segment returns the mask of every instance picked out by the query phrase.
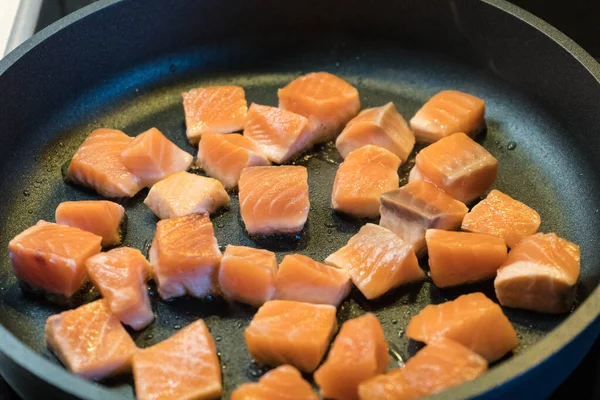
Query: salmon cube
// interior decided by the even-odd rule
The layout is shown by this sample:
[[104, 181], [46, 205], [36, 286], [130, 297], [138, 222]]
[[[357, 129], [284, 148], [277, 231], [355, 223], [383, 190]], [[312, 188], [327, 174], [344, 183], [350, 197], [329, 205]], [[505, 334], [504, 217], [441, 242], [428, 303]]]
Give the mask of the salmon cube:
[[297, 369], [289, 365], [282, 365], [268, 372], [259, 379], [258, 383], [246, 383], [241, 385], [233, 391], [230, 400], [278, 400], [282, 399], [299, 400], [319, 400], [318, 396], [312, 389], [311, 385], [305, 380]]
[[332, 208], [337, 211], [359, 217], [367, 217], [374, 218], [380, 215], [380, 198], [383, 193], [399, 188], [399, 182], [398, 169], [400, 165], [400, 159], [392, 153], [381, 147], [371, 145], [367, 145], [350, 152], [344, 162], [340, 165], [336, 174], [332, 194]]
[[125, 231], [126, 217], [124, 208], [120, 205], [111, 201], [101, 200], [89, 200], [87, 201], [68, 201], [60, 203], [55, 212], [55, 219], [58, 224], [65, 225], [81, 229], [99, 236], [102, 238], [101, 246], [105, 247], [119, 245], [122, 240], [123, 232]]
[[253, 358], [260, 364], [274, 366], [289, 364], [297, 368], [301, 371], [309, 373], [315, 370], [321, 361], [337, 328], [336, 313], [336, 308], [329, 305], [319, 305], [300, 302], [280, 300], [273, 300], [267, 302], [259, 308], [245, 332], [245, 338], [248, 349]]
[[45, 337], [48, 347], [67, 368], [75, 374], [84, 378], [92, 380], [99, 380], [130, 371], [132, 357], [138, 350], [134, 342], [116, 317], [111, 314], [105, 300], [98, 300], [73, 310], [66, 311], [48, 318], [45, 327]]
[[214, 341], [203, 320], [197, 320], [184, 328], [169, 338], [157, 344], [139, 351], [133, 356], [133, 369], [136, 397], [141, 400], [168, 400], [191, 399], [213, 400], [221, 398], [222, 390], [222, 378], [220, 365]]

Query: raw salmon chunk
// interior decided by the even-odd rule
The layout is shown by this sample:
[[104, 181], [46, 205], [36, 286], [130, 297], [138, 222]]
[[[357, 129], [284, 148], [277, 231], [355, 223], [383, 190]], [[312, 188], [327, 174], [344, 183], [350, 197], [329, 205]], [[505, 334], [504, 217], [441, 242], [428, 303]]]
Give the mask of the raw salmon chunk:
[[231, 400], [319, 400], [318, 396], [312, 389], [311, 385], [303, 379], [299, 371], [291, 365], [282, 365], [268, 372], [259, 379], [258, 383], [246, 383], [241, 385], [232, 392]]
[[189, 168], [193, 160], [193, 156], [181, 149], [167, 138], [156, 128], [152, 128], [136, 136], [121, 152], [121, 158], [124, 165], [133, 175], [137, 177], [142, 185], [148, 187], [176, 172], [185, 171]]
[[456, 199], [464, 203], [468, 203], [479, 197], [490, 188], [495, 181], [498, 169], [498, 162], [487, 150], [463, 133], [456, 133], [442, 139], [428, 146], [417, 154], [415, 168], [419, 171], [410, 175], [409, 180], [422, 179], [432, 183]]
[[12, 270], [18, 279], [36, 289], [41, 289], [48, 293], [61, 295], [68, 299], [86, 283], [88, 278], [84, 264], [86, 259], [101, 251], [101, 237], [74, 227], [40, 221], [35, 225], [25, 230], [10, 241], [8, 246]]
[[157, 284], [159, 294], [164, 300], [188, 294], [197, 297], [203, 297], [215, 291], [218, 271], [222, 256], [214, 233], [213, 226], [207, 213], [202, 214], [194, 214], [162, 220], [158, 222], [156, 232], [149, 253], [153, 276]]
[[169, 338], [157, 344], [136, 353], [133, 358], [133, 369], [136, 397], [141, 400], [172, 400], [187, 399], [210, 400], [220, 398], [222, 391], [222, 379], [220, 365], [214, 341], [203, 320], [197, 320], [184, 328]]
[[519, 308], [548, 313], [560, 313], [567, 312], [571, 309], [575, 296], [576, 286], [580, 272], [580, 250], [579, 246], [552, 233], [546, 234], [539, 233], [523, 239], [515, 248], [511, 250], [505, 262], [498, 271], [494, 284], [497, 297], [501, 304], [505, 306]]
[[247, 138], [239, 134], [223, 134], [207, 132], [202, 137], [199, 143], [198, 160], [198, 166], [202, 168], [207, 174], [219, 180], [226, 189], [234, 189], [237, 187], [241, 172], [245, 167], [270, 165], [269, 161], [256, 144]]
[[352, 281], [367, 299], [374, 299], [384, 294], [390, 290], [403, 284], [423, 279], [425, 274], [419, 267], [417, 258], [411, 247], [390, 231], [380, 226], [368, 223], [362, 227], [358, 233], [350, 239], [346, 245], [326, 258], [325, 263], [334, 267], [348, 270], [351, 276]]
[[273, 300], [267, 302], [259, 308], [245, 332], [245, 338], [248, 349], [253, 358], [260, 364], [274, 366], [289, 364], [304, 372], [310, 373], [316, 369], [328, 348], [330, 341], [337, 329], [336, 308], [329, 305], [319, 305], [300, 302], [280, 300]]
[[518, 346], [518, 342], [515, 330], [499, 306], [483, 294], [478, 292], [460, 296], [455, 300], [436, 305], [428, 305], [416, 316], [411, 319], [407, 328], [406, 334], [409, 338], [429, 344], [443, 338], [452, 339], [469, 348], [491, 362], [498, 360], [507, 353]]
[[107, 129], [99, 129], [92, 131], [80, 146], [71, 160], [67, 169], [66, 178], [73, 182], [93, 189], [101, 195], [109, 198], [132, 197], [143, 187], [138, 178], [129, 171], [122, 162], [121, 153], [134, 139], [119, 130]]
[[274, 283], [277, 271], [277, 262], [275, 254], [270, 251], [241, 246], [228, 245], [224, 253], [219, 271], [218, 279], [220, 288], [226, 298], [257, 306], [263, 305], [263, 303], [272, 299], [275, 291]]
[[48, 318], [45, 327], [45, 336], [48, 347], [66, 367], [76, 375], [92, 380], [100, 380], [107, 377], [130, 371], [132, 357], [138, 350], [134, 342], [116, 317], [111, 314], [105, 300], [98, 300], [73, 310], [66, 311]]
[[306, 222], [310, 206], [309, 200], [308, 175], [307, 169], [302, 166], [272, 166], [268, 167], [250, 167], [243, 170], [239, 182], [239, 194], [240, 212], [247, 231], [251, 234], [295, 233], [302, 231]]
[[338, 135], [344, 125], [357, 114], [360, 109], [359, 91], [344, 80], [332, 74], [324, 72], [314, 72], [299, 77], [283, 88], [278, 90], [279, 104], [280, 108], [308, 117], [312, 139], [309, 141], [314, 144], [331, 139]]
[[345, 297], [349, 294], [350, 288], [350, 274], [345, 270], [334, 268], [313, 260], [311, 258], [298, 254], [292, 254], [284, 257], [279, 267], [275, 284], [275, 299], [299, 301], [317, 304], [329, 304], [337, 307]]
[[152, 211], [155, 215], [162, 219], [184, 216], [189, 214], [208, 213], [213, 213], [218, 209], [229, 204], [230, 198], [223, 186], [218, 180], [182, 171], [178, 172], [155, 184], [150, 190], [144, 202]]
[[118, 317], [120, 321], [136, 330], [142, 329], [151, 323], [154, 318], [150, 305], [146, 283], [150, 273], [150, 266], [148, 262], [139, 250], [127, 247], [120, 247], [104, 253], [100, 253], [87, 259], [86, 264], [87, 271], [91, 280], [104, 298], [112, 314]]
[[432, 280], [437, 287], [449, 287], [494, 278], [498, 269], [507, 258], [507, 248], [502, 238], [489, 235], [464, 232], [456, 232], [434, 229], [427, 229], [426, 238]]
[[332, 208], [337, 211], [360, 217], [378, 217], [380, 210], [380, 197], [383, 193], [399, 188], [399, 177], [397, 171], [400, 165], [400, 159], [392, 153], [381, 147], [370, 145], [366, 145], [355, 150], [348, 154], [345, 160], [337, 170], [332, 193]]
[[120, 205], [111, 201], [99, 200], [89, 200], [87, 201], [68, 201], [60, 203], [55, 212], [55, 219], [58, 224], [75, 227], [102, 237], [101, 245], [105, 247], [117, 245], [121, 243], [126, 221], [124, 208]]
[[247, 113], [247, 104], [244, 89], [237, 86], [210, 86], [191, 89], [187, 92], [182, 93], [184, 112], [185, 110], [186, 133], [190, 143], [195, 144], [199, 142], [201, 135], [207, 132], [228, 133], [242, 130]]
[[498, 236], [504, 239], [509, 248], [513, 248], [525, 237], [533, 234], [538, 231], [541, 221], [540, 215], [536, 211], [524, 204], [497, 190], [492, 190], [486, 198], [475, 206], [467, 215], [463, 221], [462, 225], [462, 229], [470, 232], [481, 233]]
[[319, 386], [322, 397], [329, 399], [349, 400], [358, 399], [358, 386], [362, 382], [385, 372], [390, 359], [388, 352], [388, 347], [381, 324], [375, 315], [370, 312], [357, 318], [351, 319], [343, 323], [336, 337], [325, 361], [314, 374], [315, 381]]
[[457, 132], [464, 132], [473, 136], [484, 127], [485, 101], [469, 94], [452, 90], [447, 90], [439, 93], [430, 98], [411, 120], [410, 123], [418, 142], [431, 143]]

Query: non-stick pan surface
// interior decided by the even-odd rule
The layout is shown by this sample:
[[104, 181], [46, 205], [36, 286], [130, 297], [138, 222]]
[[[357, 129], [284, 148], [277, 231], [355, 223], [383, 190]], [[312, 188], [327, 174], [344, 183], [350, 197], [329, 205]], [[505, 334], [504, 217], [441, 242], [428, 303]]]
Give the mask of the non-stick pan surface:
[[[2, 107], [0, 122], [0, 195], [2, 231], [0, 237], [0, 346], [2, 372], [21, 394], [31, 396], [65, 393], [88, 398], [132, 398], [131, 379], [117, 379], [102, 385], [85, 382], [64, 371], [45, 347], [43, 333], [45, 318], [61, 309], [22, 294], [11, 273], [6, 247], [10, 238], [41, 219], [53, 221], [55, 207], [62, 201], [99, 198], [95, 193], [63, 183], [60, 170], [89, 132], [98, 127], [118, 128], [133, 136], [154, 125], [185, 150], [196, 153], [186, 140], [180, 92], [195, 86], [229, 84], [244, 86], [249, 102], [277, 105], [277, 90], [302, 73], [325, 70], [339, 75], [358, 88], [363, 109], [392, 101], [407, 120], [432, 94], [447, 87], [472, 93], [486, 100], [487, 132], [478, 139], [501, 163], [496, 187], [530, 205], [542, 215], [542, 232], [554, 231], [582, 247], [582, 275], [573, 315], [550, 316], [512, 309], [504, 310], [518, 331], [520, 347], [482, 378], [444, 393], [444, 398], [518, 396], [543, 397], [556, 387], [598, 336], [600, 245], [600, 113], [596, 112], [600, 95], [599, 68], [593, 59], [558, 32], [528, 14], [503, 2], [447, 1], [305, 1], [248, 0], [195, 1], [133, 0], [129, 1], [103, 1], [74, 14], [43, 31], [0, 62], [0, 96]], [[341, 160], [334, 147], [325, 144], [295, 161], [309, 169], [311, 210], [306, 230], [298, 240], [256, 242], [247, 237], [240, 224], [237, 198], [234, 194], [229, 209], [213, 218], [218, 243], [268, 247], [281, 256], [295, 251], [321, 260], [344, 244], [364, 223], [330, 212], [330, 197], [334, 174]], [[225, 397], [241, 382], [256, 380], [263, 371], [251, 361], [242, 336], [255, 309], [214, 299], [185, 298], [163, 303], [154, 293], [151, 301], [158, 319], [148, 328], [132, 335], [141, 348], [157, 343], [198, 318], [204, 318], [215, 339], [223, 369]], [[338, 312], [340, 322], [370, 310], [379, 317], [391, 346], [406, 360], [421, 347], [403, 336], [409, 319], [426, 305], [453, 299], [463, 293], [479, 290], [494, 298], [492, 283], [443, 291], [427, 282], [401, 288], [375, 301], [368, 302], [355, 290]], [[124, 202], [129, 219], [125, 244], [146, 251], [155, 231], [156, 217], [141, 203], [148, 191]], [[411, 163], [401, 168], [404, 180]]]

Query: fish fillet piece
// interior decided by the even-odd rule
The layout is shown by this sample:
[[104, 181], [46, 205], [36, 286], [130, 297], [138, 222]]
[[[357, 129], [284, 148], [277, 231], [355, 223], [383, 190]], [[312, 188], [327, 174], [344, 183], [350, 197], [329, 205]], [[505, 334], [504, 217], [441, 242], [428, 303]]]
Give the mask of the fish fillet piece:
[[51, 223], [40, 220], [37, 224], [25, 230], [10, 241], [8, 247], [12, 270], [16, 277], [34, 288], [41, 289], [47, 293], [61, 295], [68, 299], [75, 293], [87, 282], [88, 278], [84, 264], [86, 259], [100, 252], [102, 238], [92, 233], [73, 227]]
[[120, 205], [114, 202], [103, 200], [83, 200], [81, 201], [67, 201], [60, 203], [55, 212], [55, 219], [58, 224], [75, 227], [102, 237], [101, 245], [104, 247], [113, 246], [121, 244], [123, 233], [125, 229], [126, 217], [124, 208]]
[[350, 280], [350, 275], [348, 271], [325, 265], [310, 258], [299, 254], [291, 254], [284, 257], [279, 267], [275, 284], [275, 298], [281, 300], [287, 300], [298, 301], [317, 304], [328, 304], [336, 307], [348, 296], [351, 287]]
[[425, 275], [418, 265], [418, 261], [412, 248], [392, 232], [377, 225], [368, 223], [361, 228], [358, 233], [351, 238], [346, 245], [325, 259], [325, 263], [334, 267], [348, 270], [351, 276], [352, 281], [367, 299], [374, 299], [403, 284], [423, 279]]
[[263, 166], [270, 165], [270, 162], [255, 143], [249, 139], [239, 134], [223, 134], [207, 132], [202, 137], [199, 143], [198, 160], [198, 166], [202, 168], [207, 174], [219, 180], [226, 189], [236, 189], [241, 173], [244, 168], [254, 166]]
[[485, 102], [481, 99], [469, 94], [458, 91], [450, 90], [445, 90], [431, 97], [415, 115], [410, 121], [411, 127], [416, 137], [419, 142], [431, 143], [457, 132], [464, 132], [468, 134], [472, 137], [482, 129], [484, 125]]
[[432, 183], [456, 199], [464, 203], [468, 203], [478, 198], [490, 188], [496, 179], [498, 168], [498, 161], [487, 150], [463, 133], [455, 133], [440, 140], [428, 146], [417, 154], [415, 167], [419, 171], [411, 174], [408, 180], [422, 179]]
[[338, 135], [344, 125], [354, 117], [360, 111], [360, 102], [358, 90], [342, 79], [329, 73], [323, 72], [314, 72], [298, 77], [283, 88], [278, 90], [279, 108], [296, 113], [308, 118], [312, 138], [309, 143], [314, 144], [331, 139]]
[[358, 388], [360, 400], [411, 400], [442, 392], [447, 389], [475, 379], [487, 371], [488, 365], [486, 360], [459, 343], [448, 339], [440, 339], [417, 352], [415, 356], [408, 360], [403, 368], [395, 369], [384, 375], [380, 375], [362, 383]]
[[160, 297], [166, 299], [183, 296], [187, 294], [197, 297], [203, 297], [216, 291], [218, 272], [222, 257], [217, 241], [214, 235], [213, 225], [207, 213], [171, 218], [159, 221], [149, 254], [154, 279], [157, 284]]
[[134, 139], [119, 130], [107, 129], [95, 129], [82, 143], [69, 163], [66, 175], [67, 179], [75, 183], [91, 188], [104, 197], [111, 198], [132, 197], [143, 187], [138, 178], [131, 173], [124, 165], [120, 154]]
[[373, 218], [379, 216], [380, 210], [380, 197], [383, 193], [399, 188], [399, 182], [398, 170], [401, 160], [395, 155], [384, 148], [372, 145], [366, 145], [355, 150], [348, 154], [345, 160], [339, 167], [336, 173], [332, 193], [332, 206], [334, 210], [359, 217], [369, 217]]
[[244, 136], [252, 140], [268, 158], [275, 163], [282, 164], [295, 157], [311, 146], [310, 142], [312, 138], [308, 118], [293, 112], [274, 107], [252, 104], [249, 109], [244, 129]]
[[104, 298], [110, 310], [120, 321], [136, 330], [143, 329], [153, 321], [154, 317], [150, 304], [146, 282], [150, 274], [150, 265], [146, 259], [139, 250], [128, 247], [121, 247], [109, 251], [97, 254], [87, 259], [85, 263], [87, 271], [91, 280]]
[[576, 287], [580, 273], [580, 247], [575, 244], [552, 233], [545, 234], [537, 233], [522, 240], [509, 254], [507, 259], [498, 271], [494, 284], [497, 297], [501, 304], [505, 306], [530, 310], [547, 313], [561, 313], [568, 312], [572, 307], [576, 291]]
[[324, 363], [314, 373], [315, 382], [320, 386], [320, 393], [323, 398], [343, 400], [358, 400], [358, 388], [361, 383], [377, 375], [384, 373], [390, 360], [388, 352], [388, 345], [385, 339], [383, 329], [377, 317], [370, 312], [357, 318], [351, 319], [343, 323], [338, 334], [335, 339]]
[[265, 303], [260, 307], [245, 332], [245, 338], [248, 349], [255, 361], [260, 364], [274, 366], [289, 364], [304, 372], [309, 373], [315, 370], [324, 356], [330, 341], [337, 329], [336, 310], [334, 306], [282, 300], [273, 300]]
[[239, 199], [241, 216], [249, 234], [296, 233], [302, 231], [307, 219], [310, 206], [309, 198], [308, 175], [307, 169], [302, 166], [266, 166], [264, 167], [251, 167], [243, 169], [239, 182]]
[[489, 363], [497, 360], [518, 346], [518, 341], [516, 333], [513, 327], [499, 305], [495, 303], [480, 292], [459, 296], [457, 299], [436, 305], [428, 305], [417, 315], [411, 319], [405, 333], [411, 339], [430, 344], [444, 338], [453, 340], [465, 346], [485, 358]]
[[282, 365], [268, 372], [259, 379], [258, 383], [246, 383], [241, 385], [233, 391], [230, 400], [319, 400], [318, 396], [312, 389], [311, 385], [305, 380], [297, 369], [290, 365]]
[[425, 249], [426, 245], [425, 236], [425, 231], [431, 228], [449, 230], [457, 230], [468, 211], [466, 205], [450, 196], [429, 182], [418, 180], [411, 182], [400, 188], [384, 193], [380, 199], [381, 203], [380, 212], [381, 217], [379, 225], [392, 231], [415, 250], [416, 254], [421, 254]]
[[159, 219], [164, 219], [183, 216], [191, 214], [206, 213], [213, 213], [220, 208], [229, 204], [230, 198], [222, 184], [218, 180], [182, 171], [171, 175], [165, 179], [158, 182], [151, 188], [144, 202]]
[[187, 92], [182, 93], [184, 112], [185, 112], [186, 132], [187, 137], [191, 144], [195, 144], [199, 142], [201, 136], [206, 132], [229, 133], [242, 130], [244, 125], [247, 113], [247, 102], [245, 98], [245, 93], [243, 88], [236, 86], [209, 86], [191, 89]]
[[480, 202], [468, 213], [463, 221], [461, 228], [466, 231], [481, 233], [498, 236], [504, 239], [509, 248], [515, 247], [524, 237], [532, 235], [538, 231], [541, 221], [540, 215], [536, 211], [524, 204], [497, 190], [492, 190], [485, 199]]
[[190, 167], [193, 161], [193, 156], [181, 149], [171, 141], [165, 137], [163, 133], [156, 128], [152, 128], [135, 137], [121, 152], [121, 157], [123, 165], [136, 177], [143, 186], [150, 187], [159, 181], [171, 175], [176, 172], [185, 171]]
[[139, 350], [116, 316], [111, 314], [105, 300], [101, 299], [84, 305], [76, 309], [63, 312], [49, 317], [46, 322], [45, 329], [45, 337], [48, 347], [67, 368], [76, 375], [92, 380], [99, 380], [122, 373], [130, 372], [132, 356]]
[[169, 338], [157, 344], [139, 351], [133, 356], [133, 369], [136, 397], [141, 400], [173, 400], [186, 399], [207, 400], [220, 399], [222, 392], [222, 378], [220, 365], [214, 341], [204, 322], [201, 318], [185, 327]]
[[259, 306], [273, 298], [275, 291], [275, 279], [277, 272], [277, 262], [275, 253], [266, 250], [240, 246], [228, 245], [225, 251], [222, 259], [218, 277], [219, 285], [224, 297], [231, 300], [235, 300], [255, 306]]

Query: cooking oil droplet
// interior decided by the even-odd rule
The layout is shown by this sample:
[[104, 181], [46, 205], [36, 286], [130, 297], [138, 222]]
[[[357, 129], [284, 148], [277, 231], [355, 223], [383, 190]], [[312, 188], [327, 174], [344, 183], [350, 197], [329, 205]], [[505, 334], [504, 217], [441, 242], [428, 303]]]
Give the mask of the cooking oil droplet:
[[217, 226], [217, 228], [222, 228], [225, 226], [221, 223], [219, 223], [215, 226]]
[[154, 338], [155, 337], [151, 334], [148, 334], [146, 337], [147, 340], [150, 340]]
[[235, 325], [236, 327], [237, 328], [241, 328], [242, 324], [243, 323], [239, 321], [238, 322], [237, 321]]
[[62, 147], [60, 148], [64, 147], [64, 146], [63, 142], [59, 142], [59, 147]]
[[392, 318], [391, 323], [395, 325], [396, 324], [398, 323], [398, 320], [394, 319], [393, 320]]
[[508, 142], [507, 147], [508, 150], [515, 150], [517, 146], [517, 143], [513, 141], [509, 141], [511, 142]]
[[29, 215], [30, 214], [33, 214], [33, 210], [28, 210]]
[[251, 374], [253, 377], [257, 377], [261, 374], [258, 371], [254, 370], [252, 372], [251, 370]]
[[328, 234], [332, 234], [333, 232], [333, 230], [332, 229], [328, 229], [327, 232]]
[[25, 197], [29, 197], [31, 193], [30, 192], [29, 190], [25, 190], [24, 189], [23, 194]]
[[177, 315], [173, 318], [176, 320], [180, 319], [179, 318], [179, 316]]
[[174, 329], [178, 330], [181, 329], [181, 325], [177, 324], [175, 326], [174, 324]]
[[220, 336], [216, 336], [215, 339], [216, 342], [220, 342], [222, 339], [222, 337]]
[[221, 352], [217, 352], [217, 356], [220, 358], [222, 354]]
[[222, 367], [223, 370], [227, 369], [227, 364], [223, 364]]
[[404, 335], [404, 331], [403, 329], [399, 329], [398, 332], [398, 337], [403, 337]]
[[334, 228], [336, 226], [334, 222], [328, 222], [324, 224], [326, 225], [325, 226], [329, 228]]

